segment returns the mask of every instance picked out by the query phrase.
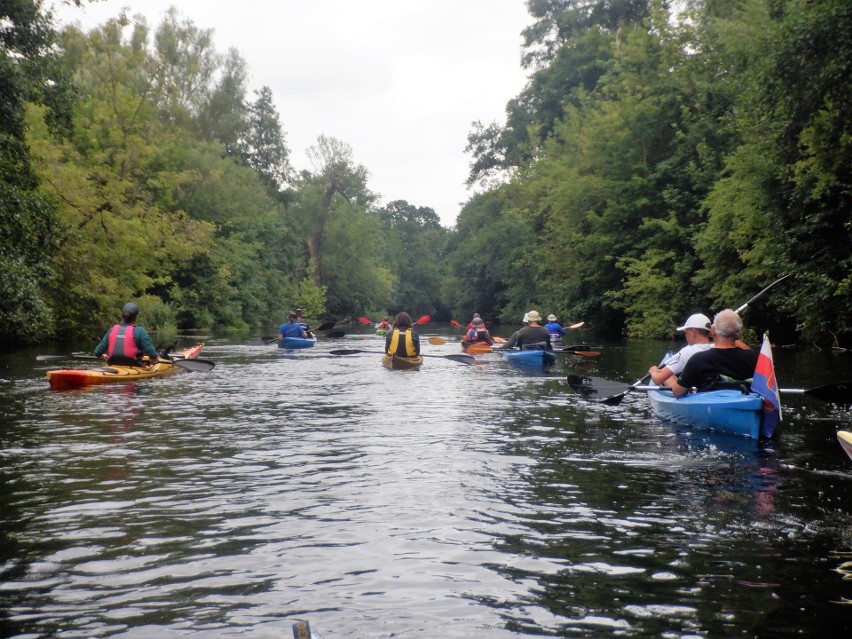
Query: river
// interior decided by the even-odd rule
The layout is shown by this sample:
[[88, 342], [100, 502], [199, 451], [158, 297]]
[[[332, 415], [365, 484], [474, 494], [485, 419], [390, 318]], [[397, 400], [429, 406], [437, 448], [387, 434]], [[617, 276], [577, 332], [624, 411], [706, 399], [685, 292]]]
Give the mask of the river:
[[[80, 391], [51, 391], [44, 372], [56, 364], [35, 361], [35, 355], [93, 346], [43, 347], [0, 354], [0, 637], [114, 637], [132, 639], [289, 637], [297, 620], [308, 621], [316, 638], [382, 638], [650, 637], [678, 638], [851, 636], [852, 620], [852, 463], [836, 442], [836, 430], [852, 430], [852, 413], [808, 396], [785, 397], [784, 420], [775, 439], [761, 442], [719, 434], [693, 432], [655, 419], [642, 392], [630, 393], [618, 407], [593, 403], [571, 392], [564, 375], [575, 372], [635, 382], [673, 341], [590, 342], [602, 346], [599, 358], [565, 356], [545, 371], [512, 368], [496, 353], [479, 356], [473, 367], [431, 356], [419, 371], [386, 371], [375, 354], [330, 355], [330, 349], [382, 350], [381, 340], [356, 327], [342, 339], [320, 341], [314, 349], [286, 352], [247, 334], [183, 336], [183, 343], [206, 342], [202, 356], [218, 363], [210, 373], [181, 372], [170, 377]], [[776, 348], [774, 363], [781, 388], [807, 388], [852, 376], [852, 354]], [[458, 343], [423, 347], [429, 355], [458, 353]], [[458, 335], [426, 325], [421, 333], [456, 340]]]

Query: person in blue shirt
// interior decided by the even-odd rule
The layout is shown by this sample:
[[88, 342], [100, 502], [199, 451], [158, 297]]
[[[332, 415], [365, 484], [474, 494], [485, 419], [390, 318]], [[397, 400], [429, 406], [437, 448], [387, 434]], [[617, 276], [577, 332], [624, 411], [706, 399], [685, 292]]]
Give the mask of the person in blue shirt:
[[[114, 365], [126, 365], [137, 366], [154, 365], [158, 363], [159, 357], [157, 352], [148, 333], [143, 327], [134, 325], [140, 310], [137, 304], [129, 301], [122, 309], [120, 323], [113, 326], [104, 336], [94, 350], [96, 356]], [[142, 356], [148, 356], [149, 360], [143, 364]]]
[[553, 313], [547, 316], [548, 323], [543, 326], [546, 328], [550, 334], [552, 339], [554, 339], [554, 336], [564, 336], [567, 334], [563, 327], [558, 323], [557, 318]]
[[295, 312], [288, 313], [288, 320], [280, 326], [278, 334], [279, 340], [289, 337], [307, 338], [307, 334], [298, 321], [298, 317]]

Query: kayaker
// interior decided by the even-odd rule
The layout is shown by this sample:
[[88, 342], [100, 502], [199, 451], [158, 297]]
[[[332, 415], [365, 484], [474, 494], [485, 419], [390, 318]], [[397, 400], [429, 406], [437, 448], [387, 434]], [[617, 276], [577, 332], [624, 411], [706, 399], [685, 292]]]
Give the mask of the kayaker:
[[[121, 313], [121, 322], [110, 328], [93, 351], [95, 355], [108, 363], [119, 365], [153, 366], [159, 362], [159, 356], [148, 333], [143, 327], [134, 325], [140, 311], [137, 304], [129, 302], [123, 306]], [[142, 356], [148, 356], [147, 362], [143, 362]]]
[[[473, 328], [474, 324], [474, 320], [478, 319], [482, 320], [479, 314], [477, 313], [473, 313], [472, 318], [472, 319], [468, 324], [466, 328], [467, 332]], [[482, 325], [485, 329], [485, 325], [483, 320]]]
[[511, 338], [505, 343], [504, 348], [509, 348], [516, 347], [523, 349], [538, 348], [542, 350], [552, 351], [552, 346], [550, 340], [550, 333], [546, 328], [540, 325], [541, 317], [537, 311], [531, 309], [524, 317], [525, 326], [511, 336]]
[[468, 330], [462, 339], [462, 343], [466, 345], [477, 343], [484, 343], [490, 346], [493, 344], [493, 340], [489, 332], [485, 327], [483, 320], [478, 317], [474, 317], [471, 323], [472, 327]]
[[315, 336], [311, 330], [309, 326], [303, 319], [303, 313], [302, 309], [297, 308], [295, 311], [297, 324], [298, 322], [308, 338], [314, 338]]
[[413, 325], [412, 318], [406, 312], [401, 312], [395, 316], [393, 324], [393, 330], [386, 335], [385, 352], [389, 355], [394, 355], [404, 357], [414, 357], [420, 355], [420, 338], [418, 333], [413, 330]]
[[710, 330], [710, 336], [714, 343], [714, 347], [695, 354], [690, 358], [676, 382], [671, 385], [674, 396], [679, 397], [690, 392], [710, 390], [720, 381], [729, 381], [746, 382], [753, 377], [758, 358], [757, 352], [739, 347], [737, 343], [741, 336], [743, 324], [738, 314], [729, 308], [716, 314]]
[[690, 316], [682, 326], [677, 328], [677, 332], [683, 332], [687, 345], [665, 361], [663, 365], [659, 367], [655, 365], [649, 368], [648, 373], [655, 384], [671, 387], [676, 383], [677, 377], [683, 371], [686, 364], [693, 355], [713, 347], [710, 341], [710, 332], [711, 322], [707, 316], [699, 312]]
[[553, 314], [547, 316], [548, 323], [543, 326], [545, 327], [552, 336], [563, 336], [567, 335], [567, 333], [562, 326], [557, 322], [558, 317]]
[[297, 320], [297, 316], [295, 312], [289, 312], [287, 321], [280, 326], [278, 334], [279, 341], [287, 337], [294, 337], [306, 339], [308, 336], [302, 326]]
[[384, 330], [386, 331], [390, 329], [391, 325], [389, 319], [391, 319], [387, 316], [385, 316], [381, 322], [376, 325], [377, 330]]

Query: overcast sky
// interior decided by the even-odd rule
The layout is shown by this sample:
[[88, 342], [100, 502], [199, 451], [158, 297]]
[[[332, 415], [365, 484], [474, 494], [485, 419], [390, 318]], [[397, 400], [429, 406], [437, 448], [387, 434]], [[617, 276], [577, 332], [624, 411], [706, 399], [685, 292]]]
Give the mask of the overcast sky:
[[351, 145], [355, 160], [370, 171], [369, 187], [387, 202], [401, 198], [416, 206], [431, 206], [447, 226], [454, 224], [461, 205], [471, 194], [464, 186], [471, 158], [464, 152], [472, 122], [504, 122], [506, 102], [522, 90], [526, 76], [520, 66], [521, 30], [531, 21], [523, 0], [102, 0], [76, 9], [53, 0], [58, 24], [78, 22], [87, 30], [128, 8], [130, 15], [143, 14], [152, 28], [158, 26], [166, 10], [173, 5], [199, 28], [213, 29], [217, 52], [236, 48], [249, 66], [249, 94], [267, 84], [272, 90], [296, 169], [310, 168], [304, 153], [322, 133]]

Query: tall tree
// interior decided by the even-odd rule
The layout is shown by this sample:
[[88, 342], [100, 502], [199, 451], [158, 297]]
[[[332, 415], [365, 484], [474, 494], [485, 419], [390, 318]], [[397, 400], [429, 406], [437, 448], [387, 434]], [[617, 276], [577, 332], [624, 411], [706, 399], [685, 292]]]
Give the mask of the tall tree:
[[355, 163], [351, 147], [339, 140], [320, 134], [316, 144], [307, 150], [307, 155], [313, 166], [313, 172], [306, 172], [302, 175], [303, 191], [300, 207], [309, 259], [309, 274], [316, 287], [323, 284], [322, 259], [327, 230], [333, 214], [335, 197], [345, 201], [365, 208], [371, 204], [376, 197], [367, 189], [368, 172], [364, 166]]
[[290, 153], [280, 121], [279, 114], [274, 104], [272, 90], [265, 85], [260, 91], [256, 91], [256, 99], [249, 107], [249, 125], [242, 144], [242, 154], [248, 165], [255, 169], [272, 192], [277, 193], [283, 189], [291, 179], [292, 170], [289, 159]]

